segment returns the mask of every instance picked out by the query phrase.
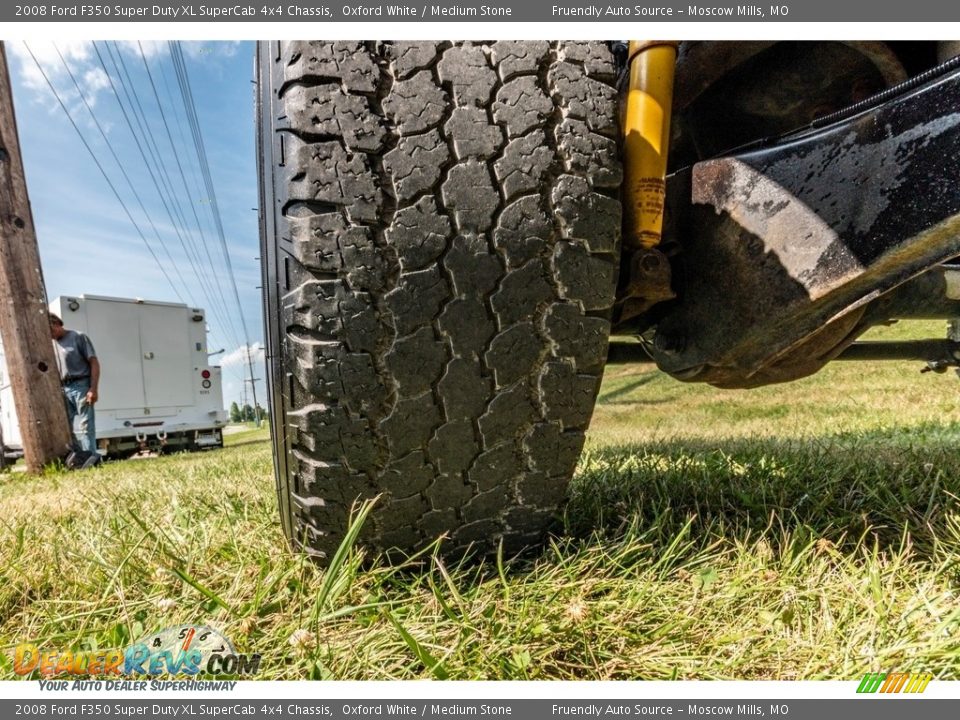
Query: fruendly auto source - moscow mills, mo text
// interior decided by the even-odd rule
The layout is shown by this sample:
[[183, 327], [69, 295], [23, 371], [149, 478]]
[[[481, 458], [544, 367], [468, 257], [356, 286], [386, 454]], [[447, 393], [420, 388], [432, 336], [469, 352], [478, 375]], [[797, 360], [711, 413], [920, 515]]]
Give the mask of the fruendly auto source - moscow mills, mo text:
[[760, 18], [771, 17], [780, 18], [788, 16], [790, 11], [789, 5], [713, 5], [709, 6], [693, 5], [680, 6], [668, 5], [659, 6], [651, 5], [562, 6], [553, 5], [551, 10], [552, 16], [559, 18], [580, 18], [602, 20], [608, 20], [612, 18], [639, 17], [743, 17]]

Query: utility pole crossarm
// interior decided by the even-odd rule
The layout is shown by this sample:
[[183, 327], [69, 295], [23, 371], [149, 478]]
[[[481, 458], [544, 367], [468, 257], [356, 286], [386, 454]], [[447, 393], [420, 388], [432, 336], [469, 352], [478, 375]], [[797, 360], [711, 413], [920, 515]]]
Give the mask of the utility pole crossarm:
[[67, 454], [71, 439], [60, 380], [51, 340], [46, 300], [39, 254], [26, 184], [13, 108], [13, 100], [4, 45], [0, 42], [0, 333], [22, 438], [25, 460], [28, 472], [39, 472], [44, 466]]

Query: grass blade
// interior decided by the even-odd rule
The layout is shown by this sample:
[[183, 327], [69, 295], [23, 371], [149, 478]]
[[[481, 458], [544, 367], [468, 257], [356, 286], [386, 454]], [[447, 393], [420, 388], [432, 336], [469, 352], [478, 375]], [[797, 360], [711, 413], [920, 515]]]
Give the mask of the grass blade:
[[373, 509], [380, 496], [363, 501], [353, 515], [347, 531], [343, 539], [325, 571], [323, 583], [314, 603], [312, 620], [314, 625], [325, 608], [349, 586], [357, 568], [355, 564], [346, 578], [341, 577], [341, 572], [345, 567], [349, 567], [347, 562], [353, 552], [363, 526]]
[[213, 602], [224, 609], [232, 615], [238, 616], [238, 614], [231, 605], [224, 600], [217, 594], [192, 577], [192, 576], [182, 569], [177, 567], [173, 567], [169, 569], [175, 576], [195, 589]]
[[442, 663], [431, 655], [427, 649], [414, 638], [388, 610], [383, 610], [384, 613], [387, 618], [394, 626], [404, 641], [418, 659], [434, 676], [437, 680], [446, 680], [450, 678]]

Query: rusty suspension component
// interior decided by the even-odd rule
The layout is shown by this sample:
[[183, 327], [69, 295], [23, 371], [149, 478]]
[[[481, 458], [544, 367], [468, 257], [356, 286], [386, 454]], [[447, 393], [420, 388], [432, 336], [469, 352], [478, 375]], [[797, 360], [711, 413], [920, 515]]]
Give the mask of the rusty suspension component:
[[[925, 339], [904, 341], [860, 341], [852, 343], [840, 352], [832, 361], [866, 361], [875, 362], [892, 361], [926, 363], [920, 372], [935, 371], [960, 365], [960, 343], [947, 339]], [[648, 363], [652, 361], [641, 343], [620, 341], [609, 344], [607, 363]]]
[[[949, 320], [946, 338], [902, 341], [857, 341], [831, 352], [829, 359], [835, 361], [914, 361], [925, 363], [921, 371], [941, 371], [947, 367], [960, 367], [960, 300], [960, 265], [944, 264], [931, 269], [897, 287], [870, 304], [860, 321], [858, 332], [877, 325], [888, 325], [904, 319], [940, 319]], [[607, 362], [614, 363], [638, 363], [652, 362], [646, 343], [621, 339], [610, 343]], [[809, 362], [816, 365], [821, 364], [822, 358], [812, 357]]]
[[681, 298], [660, 319], [648, 347], [660, 368], [680, 379], [706, 382], [722, 387], [752, 387], [809, 375], [837, 356], [876, 320], [872, 306], [892, 290], [939, 264], [960, 256], [960, 186], [957, 182], [956, 158], [960, 149], [960, 64], [951, 61], [898, 88], [886, 91], [821, 127], [819, 123], [770, 144], [758, 143], [729, 156], [699, 162], [671, 176], [667, 199], [681, 242], [674, 288]]

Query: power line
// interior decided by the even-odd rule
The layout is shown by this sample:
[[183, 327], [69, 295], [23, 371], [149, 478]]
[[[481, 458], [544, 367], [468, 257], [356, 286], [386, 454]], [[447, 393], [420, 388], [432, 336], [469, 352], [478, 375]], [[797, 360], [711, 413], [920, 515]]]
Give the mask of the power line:
[[[204, 252], [199, 251], [177, 193], [154, 134], [150, 131], [147, 116], [122, 53], [115, 43], [116, 58], [108, 43], [106, 48], [116, 73], [116, 82], [97, 43], [93, 43], [97, 58], [163, 206], [203, 293], [207, 296], [211, 312], [219, 314], [219, 307], [232, 319], [220, 280], [222, 276], [215, 264], [197, 210], [191, 205], [192, 215], [203, 240]], [[256, 389], [248, 330], [226, 241], [209, 165], [183, 57], [179, 47], [170, 46], [171, 58], [184, 101], [184, 111], [196, 153], [203, 185], [207, 190], [210, 212], [219, 239], [244, 335], [241, 342], [233, 322], [219, 321], [224, 333], [232, 336], [237, 347], [244, 347], [249, 380], [239, 368], [231, 368], [231, 373], [238, 376], [244, 387], [248, 381], [254, 394]], [[126, 163], [98, 115], [61, 51], [55, 46], [58, 56], [82, 102], [138, 205], [188, 295], [190, 288], [174, 256], [149, 211], [131, 176]], [[183, 301], [177, 286], [107, 171], [66, 104], [30, 47], [25, 43], [27, 50], [70, 123], [176, 296]], [[179, 171], [181, 184], [189, 199], [191, 191], [184, 167], [177, 156], [178, 150], [141, 44], [140, 55], [144, 63]], [[172, 116], [177, 121], [181, 145], [187, 145], [179, 115], [171, 102]], [[204, 253], [218, 283], [211, 283], [200, 259]], [[193, 187], [200, 190], [197, 175], [193, 174]], [[172, 101], [169, 82], [166, 86], [168, 100]], [[192, 163], [186, 165], [193, 171]]]
[[[184, 146], [187, 144], [185, 135], [184, 124], [182, 117], [185, 113], [176, 112], [176, 104], [173, 91], [171, 87], [167, 63], [160, 63], [160, 74], [163, 80], [165, 98], [172, 110], [172, 114], [176, 121], [177, 137], [178, 141]], [[195, 165], [188, 163], [190, 173], [191, 187], [196, 190], [198, 198], [202, 195], [201, 183], [198, 177], [198, 172]], [[172, 66], [172, 57], [169, 66]]]
[[[231, 333], [236, 339], [236, 332], [228, 321], [229, 315], [223, 302], [218, 305], [217, 296], [212, 290], [212, 283], [206, 270], [202, 269], [203, 263], [197, 242], [189, 225], [186, 214], [166, 163], [162, 160], [164, 156], [151, 129], [135, 83], [118, 44], [114, 42], [116, 58], [111, 57], [115, 63], [119, 58], [119, 65], [126, 77], [126, 84], [135, 104], [130, 106], [135, 116], [139, 113], [138, 124], [141, 124], [148, 146], [152, 146], [155, 159], [177, 217], [186, 239], [184, 243], [184, 251], [190, 262], [199, 285], [207, 299], [207, 306], [216, 319], [225, 336]], [[171, 152], [177, 161], [179, 156], [175, 146], [171, 145]], [[187, 193], [187, 201], [189, 201], [189, 189], [184, 186]], [[162, 106], [158, 106], [158, 110], [162, 113]]]
[[[162, 121], [180, 177], [181, 182], [189, 200], [190, 192], [183, 167], [173, 137], [152, 73], [141, 43], [137, 41], [140, 57], [146, 71], [149, 82], [161, 116]], [[200, 235], [202, 245], [214, 278], [214, 284], [225, 311], [227, 305], [220, 282], [220, 278], [216, 271], [209, 249], [209, 245], [193, 203], [189, 203], [190, 208]], [[226, 318], [231, 317], [227, 311]]]
[[[230, 335], [231, 326], [226, 323], [215, 302], [198, 264], [200, 254], [191, 254], [190, 247], [195, 245], [168, 172], [161, 159], [161, 154], [150, 130], [146, 115], [137, 93], [136, 87], [119, 47], [116, 47], [116, 57], [109, 44], [104, 45], [117, 74], [117, 79], [130, 107], [129, 115], [98, 47], [94, 42], [95, 50], [126, 121], [179, 240], [202, 293], [207, 297], [207, 306], [225, 335]], [[131, 113], [144, 139], [142, 145], [130, 117]], [[148, 151], [157, 170], [155, 174], [147, 155]], [[239, 344], [234, 331], [232, 342]]]
[[176, 287], [166, 270], [161, 263], [146, 237], [125, 203], [75, 121], [58, 92], [50, 80], [42, 66], [37, 59], [29, 45], [25, 41], [24, 45], [75, 131], [116, 198], [143, 241], [154, 261], [157, 265], [175, 293], [177, 293]]
[[[159, 149], [151, 144], [152, 137], [131, 76], [127, 73], [128, 82], [124, 83], [121, 64], [126, 71], [126, 66], [118, 47], [116, 58], [109, 44], [104, 44], [117, 76], [120, 87], [119, 92], [98, 45], [94, 42], [94, 48], [101, 66], [107, 76], [111, 88], [158, 194], [187, 259], [192, 269], [200, 290], [205, 295], [209, 295], [202, 280], [195, 261], [189, 251], [187, 242], [184, 237], [186, 229], [177, 205], [177, 198], [173, 193], [171, 184], [159, 156]], [[219, 314], [216, 306], [208, 300], [205, 304], [209, 312], [213, 314], [219, 327], [225, 328], [225, 324]], [[129, 114], [120, 94], [121, 90], [130, 108]], [[127, 84], [133, 89], [133, 96], [127, 88]], [[132, 125], [135, 119], [139, 131]], [[144, 142], [139, 141], [142, 134]], [[191, 300], [193, 306], [198, 304]], [[157, 168], [156, 174], [153, 165]]]
[[[158, 241], [164, 249], [180, 280], [186, 290], [187, 286], [180, 271], [162, 238], [124, 166], [113, 147], [112, 143], [105, 132], [92, 107], [87, 100], [80, 85], [58, 47], [54, 43], [54, 48], [74, 86], [80, 98], [91, 117], [95, 125], [124, 178], [152, 229]], [[179, 300], [184, 303], [183, 298], [174, 287], [174, 292]]]
[[[101, 67], [106, 77], [129, 130], [160, 199], [182, 246], [184, 242], [179, 229], [168, 204], [166, 196], [154, 172], [143, 145], [117, 89], [112, 76], [107, 67], [97, 43], [93, 42], [94, 49]], [[120, 86], [132, 107], [132, 103], [125, 87]], [[197, 304], [192, 297], [188, 297], [192, 306]], [[119, 68], [114, 60], [114, 67], [117, 71], [119, 80]], [[189, 287], [184, 281], [188, 296], [190, 296]], [[147, 150], [152, 151], [148, 143]], [[136, 118], [139, 126], [139, 118]], [[107, 49], [109, 53], [109, 45]]]
[[[154, 173], [139, 141], [138, 134], [132, 124], [109, 73], [106, 69], [102, 57], [97, 48], [98, 57], [107, 74], [122, 111], [156, 187], [186, 256], [191, 266], [200, 289], [204, 291], [204, 285], [197, 268], [196, 262], [190, 252], [187, 240], [184, 235], [189, 233], [168, 173], [161, 159], [161, 154], [150, 130], [146, 114], [136, 92], [136, 86], [126, 68], [126, 64], [118, 47], [114, 58], [114, 52], [107, 43], [106, 48], [117, 75], [117, 79], [130, 107], [130, 112], [136, 122], [150, 156], [157, 169], [160, 181]], [[127, 80], [123, 82], [125, 73]], [[192, 246], [192, 239], [188, 238]]]
[[188, 123], [193, 131], [195, 144], [201, 171], [208, 194], [212, 214], [220, 241], [239, 314], [246, 343], [247, 356], [251, 387], [256, 406], [256, 394], [248, 328], [240, 299], [237, 283], [230, 258], [211, 174], [197, 115], [188, 73], [180, 44], [174, 41], [168, 41], [184, 100], [184, 105], [187, 112]]

